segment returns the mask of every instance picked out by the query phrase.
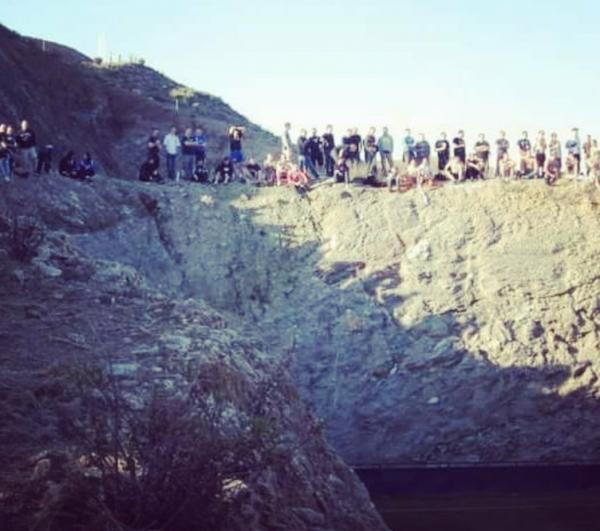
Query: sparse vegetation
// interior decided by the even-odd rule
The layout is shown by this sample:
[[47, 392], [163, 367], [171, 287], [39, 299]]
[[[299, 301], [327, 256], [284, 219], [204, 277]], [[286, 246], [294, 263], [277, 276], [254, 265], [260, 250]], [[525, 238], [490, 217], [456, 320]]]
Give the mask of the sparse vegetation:
[[8, 220], [3, 223], [5, 231], [0, 232], [0, 236], [11, 257], [23, 263], [29, 263], [37, 254], [39, 248], [45, 238], [45, 229], [38, 221], [33, 218], [25, 216], [12, 215]]

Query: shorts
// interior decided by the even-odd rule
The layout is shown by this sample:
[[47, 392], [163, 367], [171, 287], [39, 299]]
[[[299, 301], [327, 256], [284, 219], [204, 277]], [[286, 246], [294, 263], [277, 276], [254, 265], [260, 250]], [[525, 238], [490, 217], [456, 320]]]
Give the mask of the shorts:
[[243, 152], [240, 150], [232, 150], [230, 153], [230, 158], [233, 163], [240, 163], [244, 161]]
[[544, 167], [546, 159], [546, 155], [543, 153], [540, 153], [536, 154], [536, 162], [538, 167]]

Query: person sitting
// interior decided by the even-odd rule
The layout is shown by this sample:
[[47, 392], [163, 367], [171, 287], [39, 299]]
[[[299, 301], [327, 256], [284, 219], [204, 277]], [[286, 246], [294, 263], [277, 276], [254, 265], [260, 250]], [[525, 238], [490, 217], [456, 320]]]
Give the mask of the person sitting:
[[444, 176], [449, 180], [455, 183], [464, 181], [465, 175], [465, 166], [462, 161], [459, 157], [455, 155], [450, 160], [446, 166], [444, 172]]
[[433, 186], [434, 176], [432, 169], [427, 158], [423, 158], [421, 162], [417, 168], [417, 182], [420, 186], [424, 185]]
[[259, 183], [261, 178], [261, 166], [252, 158], [250, 158], [245, 166], [246, 171], [249, 175], [250, 179], [256, 183]]
[[[277, 178], [277, 174], [276, 165], [271, 154], [267, 154], [267, 155], [263, 164], [262, 181], [265, 184], [270, 186], [275, 184]], [[286, 160], [290, 159], [284, 155], [282, 158]]]
[[475, 180], [482, 179], [484, 178], [485, 166], [486, 163], [479, 157], [477, 153], [473, 153], [466, 159], [466, 166], [465, 177], [466, 179]]
[[297, 165], [290, 163], [288, 171], [287, 182], [292, 185], [301, 190], [306, 191], [310, 189], [309, 183], [310, 181], [308, 175], [304, 172], [299, 169]]
[[80, 161], [78, 167], [77, 174], [77, 178], [81, 180], [87, 180], [92, 178], [96, 174], [95, 167], [95, 162], [89, 152], [85, 152], [84, 156]]
[[69, 150], [63, 158], [59, 162], [59, 174], [66, 177], [77, 178], [78, 170], [74, 152]]
[[225, 157], [215, 170], [215, 176], [214, 183], [217, 184], [222, 183], [227, 184], [233, 179], [234, 173], [234, 166], [230, 157]]
[[509, 179], [514, 179], [515, 175], [516, 164], [510, 157], [508, 152], [504, 152], [498, 163], [498, 170], [500, 178]]
[[[289, 180], [289, 174], [291, 170], [291, 162], [285, 159], [281, 159], [276, 166], [276, 177], [275, 181], [277, 186], [281, 186], [283, 184], [288, 184]], [[300, 171], [302, 171], [302, 167], [299, 167]]]
[[521, 152], [520, 168], [518, 173], [518, 177], [522, 179], [534, 179], [536, 174], [536, 161], [530, 151], [528, 154]]
[[347, 160], [346, 156], [342, 153], [338, 160], [338, 161], [335, 167], [335, 181], [338, 183], [344, 183], [349, 184], [349, 179], [350, 169]]
[[560, 176], [561, 166], [561, 160], [557, 157], [549, 158], [546, 164], [545, 169], [544, 176], [546, 184], [553, 185], [557, 181]]
[[139, 180], [145, 182], [162, 182], [156, 162], [155, 158], [153, 156], [149, 156], [140, 167], [139, 172]]
[[418, 183], [419, 177], [419, 167], [417, 166], [416, 159], [412, 158], [409, 162], [406, 168], [403, 172], [399, 170], [396, 176], [398, 190], [402, 192], [406, 191], [414, 187]]
[[205, 165], [204, 160], [198, 158], [192, 177], [192, 181], [200, 183], [209, 183], [209, 172]]

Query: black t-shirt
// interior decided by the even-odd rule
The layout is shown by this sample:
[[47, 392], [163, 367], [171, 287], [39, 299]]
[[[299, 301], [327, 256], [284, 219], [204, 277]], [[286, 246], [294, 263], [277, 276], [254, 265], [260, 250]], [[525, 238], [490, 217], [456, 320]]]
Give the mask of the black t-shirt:
[[36, 140], [35, 133], [30, 129], [25, 130], [27, 131], [22, 131], [17, 134], [16, 138], [16, 142], [18, 147], [24, 149], [31, 148], [36, 146]]
[[334, 137], [333, 134], [329, 133], [325, 133], [322, 138], [323, 144], [323, 148], [325, 152], [330, 152], [334, 149], [335, 145]]
[[[446, 140], [438, 140], [435, 145], [436, 150], [438, 153], [439, 156], [444, 156], [448, 157], [449, 156], [449, 152], [450, 146], [448, 141]], [[437, 150], [442, 149], [442, 151], [437, 151]]]
[[464, 139], [459, 137], [455, 137], [453, 140], [454, 150], [455, 155], [464, 155], [466, 152]]
[[361, 136], [357, 134], [355, 134], [350, 137], [350, 141], [349, 143], [356, 146], [358, 148], [359, 145], [360, 147], [361, 140]]
[[[191, 135], [184, 135], [181, 140], [182, 148], [182, 155], [194, 155], [196, 152], [195, 136]], [[190, 145], [186, 145], [187, 142]]]
[[59, 173], [63, 175], [72, 175], [76, 168], [76, 163], [74, 158], [65, 156], [60, 160], [59, 165]]
[[218, 173], [222, 176], [230, 176], [232, 175], [234, 170], [233, 165], [231, 161], [227, 162], [221, 162], [217, 168], [217, 173]]
[[148, 147], [148, 155], [154, 158], [158, 157], [160, 152], [160, 148], [159, 139], [157, 136], [151, 135], [148, 140], [148, 144], [152, 144], [153, 145]]
[[528, 138], [523, 138], [518, 141], [518, 146], [521, 151], [530, 151], [531, 149], [531, 144]]
[[311, 156], [315, 157], [319, 156], [320, 151], [321, 147], [321, 140], [319, 136], [314, 135], [309, 138], [307, 142], [307, 149]]

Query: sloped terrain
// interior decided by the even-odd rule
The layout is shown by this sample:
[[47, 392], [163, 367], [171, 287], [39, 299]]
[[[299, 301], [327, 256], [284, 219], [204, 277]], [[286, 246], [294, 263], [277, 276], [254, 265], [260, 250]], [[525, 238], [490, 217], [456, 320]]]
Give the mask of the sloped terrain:
[[[231, 124], [246, 126], [248, 131], [246, 146], [247, 152], [261, 158], [268, 152], [276, 150], [278, 145], [276, 138], [233, 110], [220, 99], [180, 85], [142, 64], [130, 64], [107, 66], [98, 65], [79, 52], [54, 43], [47, 43], [45, 52], [39, 40], [22, 37], [0, 25], [0, 65], [3, 81], [0, 87], [1, 120], [17, 125], [22, 119], [28, 119], [41, 144], [51, 143], [56, 147], [58, 155], [72, 148], [78, 152], [91, 151], [107, 174], [126, 179], [137, 179], [137, 168], [146, 155], [145, 142], [152, 127], [158, 127], [164, 135], [173, 124], [182, 129], [188, 126], [203, 125], [209, 139], [209, 156], [212, 161], [225, 154], [227, 129]], [[175, 110], [174, 90], [181, 94], [179, 112]]]

